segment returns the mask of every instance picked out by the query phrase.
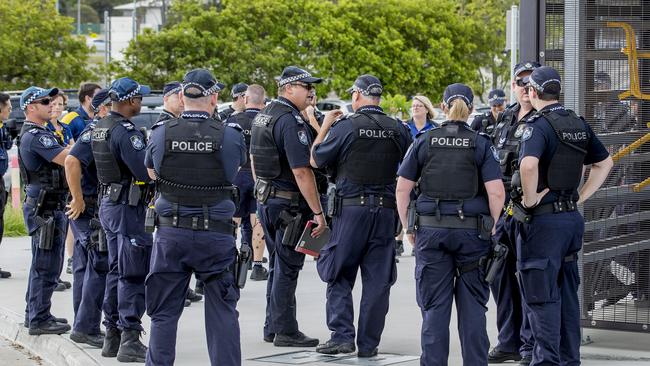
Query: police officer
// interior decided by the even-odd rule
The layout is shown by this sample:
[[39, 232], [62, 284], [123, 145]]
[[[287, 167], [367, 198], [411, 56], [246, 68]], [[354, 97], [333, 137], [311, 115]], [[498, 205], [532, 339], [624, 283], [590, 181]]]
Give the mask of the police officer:
[[[400, 167], [397, 188], [397, 204], [403, 226], [407, 228], [410, 241], [415, 243], [416, 257], [416, 268], [415, 272], [417, 301], [422, 311], [423, 320], [421, 339], [422, 349], [421, 366], [447, 365], [449, 346], [449, 325], [452, 300], [456, 302], [459, 333], [464, 365], [486, 365], [489, 344], [485, 315], [490, 294], [482, 262], [490, 250], [490, 236], [504, 204], [505, 194], [495, 150], [487, 137], [472, 130], [466, 123], [472, 109], [473, 95], [470, 88], [462, 84], [452, 84], [444, 90], [442, 108], [448, 118], [440, 127], [430, 130], [415, 141]], [[408, 208], [410, 195], [417, 181], [421, 190], [416, 202]]]
[[[143, 95], [149, 94], [150, 88], [142, 85], [129, 78], [124, 77], [113, 82], [108, 92], [113, 105], [109, 115], [98, 122], [91, 135], [91, 143], [99, 181], [101, 185], [100, 219], [106, 234], [108, 244], [110, 272], [117, 270], [117, 310], [120, 318], [115, 322], [114, 308], [109, 305], [109, 309], [113, 314], [109, 317], [102, 355], [106, 357], [117, 357], [120, 362], [145, 362], [146, 347], [139, 341], [139, 336], [142, 331], [141, 318], [145, 310], [144, 291], [144, 281], [148, 272], [152, 241], [152, 235], [144, 231], [144, 218], [150, 190], [148, 174], [144, 165], [145, 145], [144, 136], [129, 119], [140, 112]], [[108, 304], [115, 304], [115, 299], [108, 299]], [[111, 284], [107, 282], [107, 288], [111, 289]], [[114, 295], [107, 290], [107, 296]]]
[[[497, 308], [497, 314], [498, 344], [489, 352], [488, 359], [489, 363], [501, 363], [509, 360], [529, 362], [533, 349], [534, 343], [528, 319], [525, 313], [525, 306], [522, 302], [516, 274], [516, 233], [512, 218], [512, 210], [507, 208], [502, 215], [496, 225], [496, 239], [502, 244], [508, 246], [508, 252], [503, 265], [498, 271], [490, 286]], [[493, 133], [493, 141], [498, 153], [503, 179], [507, 194], [506, 201], [509, 201], [512, 190], [511, 179], [517, 164], [521, 139], [526, 120], [535, 112], [522, 79], [528, 75], [541, 64], [531, 61], [517, 64], [514, 69], [511, 87], [514, 92], [516, 103], [508, 107], [498, 118], [496, 127]]]
[[[3, 123], [9, 118], [12, 108], [9, 95], [4, 93], [0, 93], [0, 176], [4, 176], [9, 166], [9, 162], [8, 151], [13, 147], [13, 141], [7, 128]], [[8, 197], [8, 193], [4, 184], [4, 178], [0, 182], [0, 242], [2, 241], [4, 225], [3, 216]], [[0, 270], [0, 278], [7, 278], [11, 277], [11, 272]]]
[[[254, 182], [250, 166], [250, 162], [246, 162], [238, 173], [234, 183], [239, 189], [240, 200], [239, 201], [239, 206], [234, 216], [236, 221], [241, 221], [242, 241], [242, 245], [248, 245], [253, 247], [253, 264], [251, 276], [251, 280], [259, 281], [268, 279], [268, 272], [263, 266], [264, 243], [261, 226], [257, 222], [256, 214], [257, 210], [257, 203], [254, 192]], [[264, 101], [266, 94], [264, 88], [260, 85], [254, 84], [248, 86], [243, 98], [245, 102], [245, 110], [241, 113], [237, 113], [230, 116], [227, 121], [229, 123], [234, 123], [238, 125], [242, 128], [247, 148], [247, 156], [250, 149], [250, 144], [252, 124], [254, 118], [265, 105]]]
[[152, 321], [150, 343], [146, 365], [174, 365], [177, 324], [182, 312], [185, 293], [193, 271], [205, 283], [206, 299], [206, 318], [208, 349], [212, 365], [241, 365], [241, 358], [237, 304], [239, 293], [231, 267], [236, 258], [233, 217], [236, 208], [233, 201], [235, 188], [232, 184], [240, 166], [246, 162], [246, 145], [240, 128], [227, 126], [211, 118], [216, 106], [221, 85], [207, 69], [195, 69], [185, 75], [182, 83], [184, 111], [178, 119], [172, 119], [153, 131], [145, 160], [150, 176], [156, 180], [158, 197], [154, 206], [159, 217], [150, 272], [146, 287], [147, 309]]
[[94, 113], [95, 121], [87, 125], [65, 160], [65, 170], [71, 198], [66, 214], [70, 220], [70, 226], [74, 234], [73, 275], [73, 305], [75, 316], [70, 339], [77, 343], [85, 343], [98, 348], [103, 347], [104, 337], [100, 330], [100, 325], [108, 268], [108, 253], [105, 240], [99, 238], [104, 237], [99, 219], [99, 208], [97, 204], [98, 187], [97, 172], [92, 152], [91, 135], [97, 121], [109, 113], [107, 106], [110, 102], [109, 94], [107, 89], [102, 89], [95, 94], [91, 103]]
[[320, 278], [327, 283], [327, 325], [332, 332], [331, 339], [317, 347], [316, 352], [328, 354], [349, 353], [355, 350], [355, 335], [352, 290], [360, 267], [363, 289], [359, 315], [357, 340], [359, 357], [371, 357], [376, 355], [389, 305], [389, 292], [397, 277], [395, 262], [395, 178], [399, 164], [412, 140], [409, 130], [404, 124], [386, 115], [379, 106], [383, 89], [381, 82], [374, 76], [365, 74], [358, 77], [350, 89], [354, 113], [333, 123], [343, 112], [335, 111], [328, 114], [314, 143], [311, 163], [316, 167], [328, 167], [336, 184], [335, 207], [328, 210], [333, 216], [331, 240], [321, 251], [317, 265]]
[[[294, 230], [302, 230], [307, 219], [313, 218], [317, 224], [313, 234], [321, 235], [327, 226], [313, 172], [310, 166], [310, 145], [314, 138], [299, 113], [309, 104], [309, 95], [314, 83], [321, 83], [322, 79], [314, 77], [308, 72], [296, 66], [287, 66], [278, 80], [278, 98], [265, 107], [256, 117], [253, 122], [251, 145], [252, 170], [256, 181], [256, 194], [259, 202], [258, 210], [270, 255], [267, 294], [266, 320], [264, 327], [264, 340], [278, 346], [313, 347], [318, 344], [318, 339], [308, 337], [299, 330], [296, 318], [296, 304], [295, 293], [298, 276], [304, 262], [304, 254], [294, 251], [298, 239]], [[287, 232], [287, 227], [294, 229]]]
[[225, 110], [219, 113], [219, 117], [222, 121], [226, 121], [232, 114], [241, 112], [245, 109], [245, 105], [244, 96], [248, 87], [248, 85], [244, 83], [237, 83], [232, 87], [231, 92], [232, 104]]
[[181, 84], [177, 81], [172, 81], [164, 85], [163, 92], [163, 110], [155, 123], [163, 122], [171, 119], [175, 119], [182, 112], [183, 108], [179, 93], [180, 93], [181, 89]]
[[87, 124], [91, 122], [94, 114], [91, 103], [94, 96], [101, 88], [101, 86], [94, 83], [82, 83], [79, 88], [78, 97], [79, 101], [79, 105], [78, 109], [67, 114], [61, 118], [61, 122], [69, 127], [75, 142], [81, 133], [85, 128]]
[[28, 232], [32, 238], [32, 260], [26, 297], [27, 303], [26, 325], [31, 335], [48, 334], [62, 334], [70, 330], [67, 320], [54, 318], [50, 312], [52, 293], [57, 284], [63, 261], [64, 243], [67, 225], [67, 220], [63, 212], [67, 194], [67, 189], [63, 167], [64, 161], [69, 151], [60, 145], [52, 132], [45, 127], [50, 116], [52, 97], [58, 94], [58, 89], [44, 89], [33, 86], [25, 90], [20, 97], [20, 107], [24, 112], [26, 118], [19, 137], [18, 159], [22, 178], [26, 184], [25, 191], [26, 195], [23, 208], [24, 219]]
[[[520, 202], [514, 206], [514, 218], [518, 221], [517, 264], [523, 298], [527, 305], [535, 346], [530, 365], [579, 365], [580, 327], [580, 314], [578, 294], [579, 277], [577, 261], [577, 254], [581, 249], [584, 230], [584, 221], [576, 206], [590, 197], [604, 182], [613, 164], [608, 152], [584, 120], [558, 102], [561, 90], [561, 81], [559, 73], [551, 67], [543, 66], [534, 70], [529, 77], [524, 77], [531, 103], [537, 112], [527, 120], [523, 131], [520, 158], [520, 173], [523, 196]], [[591, 165], [590, 176], [578, 192], [584, 165]]]
[[490, 110], [475, 117], [470, 126], [474, 130], [492, 136], [494, 129], [497, 124], [497, 120], [500, 113], [504, 111], [505, 107], [506, 97], [504, 91], [500, 89], [492, 89], [488, 95], [488, 102], [490, 106]]

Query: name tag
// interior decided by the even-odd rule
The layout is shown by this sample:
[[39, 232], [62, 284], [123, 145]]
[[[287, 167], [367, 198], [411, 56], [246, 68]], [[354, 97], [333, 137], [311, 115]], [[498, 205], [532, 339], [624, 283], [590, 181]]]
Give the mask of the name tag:
[[92, 140], [95, 141], [104, 141], [107, 139], [108, 135], [109, 129], [105, 128], [95, 128], [92, 132]]
[[171, 152], [196, 153], [209, 153], [213, 152], [215, 147], [214, 141], [179, 141], [173, 140], [171, 143]]
[[376, 139], [383, 139], [392, 138], [394, 135], [394, 131], [390, 130], [370, 129], [359, 129], [359, 137], [361, 138]]
[[563, 131], [562, 134], [562, 139], [566, 141], [571, 141], [575, 142], [580, 141], [585, 141], [588, 139], [586, 131], [571, 132], [567, 131]]
[[433, 146], [447, 147], [464, 148], [471, 148], [471, 141], [469, 138], [447, 137], [432, 137], [430, 143]]

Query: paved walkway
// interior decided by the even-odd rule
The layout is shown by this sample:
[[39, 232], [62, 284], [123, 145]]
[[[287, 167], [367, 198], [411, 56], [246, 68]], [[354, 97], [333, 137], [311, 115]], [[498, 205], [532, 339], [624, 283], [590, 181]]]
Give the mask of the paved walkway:
[[0, 366], [30, 366], [45, 365], [40, 358], [31, 354], [21, 346], [11, 342], [3, 338], [0, 338]]
[[[420, 354], [419, 336], [421, 321], [420, 311], [415, 302], [414, 257], [402, 257], [398, 267], [398, 281], [392, 290], [390, 308], [379, 352], [416, 356]], [[586, 330], [585, 334], [590, 336], [594, 343], [582, 350], [585, 357], [584, 365], [612, 365], [617, 366], [650, 364], [650, 334], [644, 334]], [[266, 282], [248, 282], [239, 302], [243, 365], [280, 365], [276, 363], [261, 362], [250, 360], [258, 357], [296, 351], [290, 348], [278, 348], [262, 341], [262, 327], [264, 316]], [[0, 281], [0, 312], [8, 310], [18, 319], [25, 309], [24, 294], [31, 255], [28, 238], [5, 238], [0, 248], [0, 265], [13, 273], [13, 278]], [[301, 274], [297, 290], [298, 320], [302, 331], [323, 341], [330, 337], [325, 322], [325, 284], [318, 278], [314, 261], [308, 258]], [[186, 308], [180, 320], [176, 352], [176, 365], [209, 365], [204, 328], [203, 301]], [[71, 289], [64, 292], [54, 292], [52, 313], [73, 320]], [[455, 314], [450, 325], [451, 342], [450, 346], [449, 365], [462, 365]], [[99, 350], [84, 345], [75, 348], [86, 353], [103, 365], [120, 365], [115, 359], [102, 358]], [[490, 300], [487, 321], [489, 325], [488, 332], [493, 345], [496, 339], [495, 304]], [[355, 307], [357, 311], [361, 284], [360, 279], [354, 293]], [[399, 366], [416, 366], [420, 361], [399, 362]], [[149, 319], [145, 316], [143, 320], [145, 329], [149, 329]], [[67, 340], [67, 335], [34, 337], [57, 337]], [[321, 362], [308, 365], [333, 365]], [[64, 279], [71, 280], [71, 275], [63, 274]], [[5, 359], [0, 352], [0, 366]], [[149, 336], [144, 335], [145, 343]]]

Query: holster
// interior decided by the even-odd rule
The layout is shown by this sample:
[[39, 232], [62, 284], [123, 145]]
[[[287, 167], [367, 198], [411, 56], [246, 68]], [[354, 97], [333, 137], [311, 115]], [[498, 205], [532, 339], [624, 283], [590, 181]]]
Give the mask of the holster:
[[90, 221], [89, 226], [93, 231], [90, 237], [90, 241], [92, 246], [97, 248], [98, 251], [104, 253], [108, 250], [107, 246], [107, 242], [106, 235], [104, 231], [98, 218], [92, 218]]
[[341, 211], [341, 206], [342, 200], [336, 194], [336, 186], [330, 183], [327, 190], [327, 217], [334, 217], [339, 215]]
[[417, 220], [416, 201], [412, 199], [409, 203], [408, 207], [407, 216], [407, 233], [409, 234], [413, 234], [416, 232], [417, 228]]
[[494, 280], [501, 267], [504, 265], [509, 250], [507, 246], [492, 238], [493, 247], [486, 260], [485, 265], [485, 281], [490, 285]]
[[292, 248], [296, 246], [302, 232], [303, 227], [303, 215], [298, 212], [293, 216], [289, 211], [285, 210], [280, 213], [280, 219], [282, 224], [285, 228], [284, 234], [282, 240], [282, 244]]
[[118, 183], [110, 183], [110, 184], [107, 188], [106, 194], [111, 202], [119, 202], [121, 196], [122, 190], [124, 186], [122, 184]]
[[255, 193], [255, 197], [260, 203], [265, 204], [270, 194], [272, 186], [271, 182], [258, 178], [255, 183], [254, 188]]
[[514, 202], [512, 204], [512, 215], [514, 219], [520, 222], [528, 224], [532, 222], [533, 215], [529, 214], [527, 210], [520, 204], [522, 203]]
[[147, 208], [145, 216], [145, 232], [149, 233], [153, 233], [155, 230], [157, 215], [155, 208], [151, 205], [147, 207]]
[[53, 246], [54, 237], [55, 233], [55, 224], [53, 216], [47, 218], [43, 218], [37, 215], [37, 220], [39, 223], [39, 240], [38, 245], [39, 249], [47, 250], [51, 250]]
[[249, 264], [252, 258], [251, 255], [251, 250], [250, 246], [246, 244], [242, 244], [239, 250], [235, 267], [235, 280], [238, 288], [243, 289], [246, 283]]
[[489, 215], [481, 215], [479, 221], [479, 238], [483, 240], [490, 240], [493, 227], [494, 227], [494, 219]]

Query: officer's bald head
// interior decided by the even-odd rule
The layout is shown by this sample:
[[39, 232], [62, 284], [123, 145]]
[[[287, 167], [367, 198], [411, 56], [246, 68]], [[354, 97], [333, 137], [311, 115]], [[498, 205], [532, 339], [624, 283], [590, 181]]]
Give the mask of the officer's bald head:
[[246, 108], [256, 108], [263, 107], [265, 103], [266, 94], [264, 89], [261, 85], [253, 84], [248, 86], [245, 94]]

